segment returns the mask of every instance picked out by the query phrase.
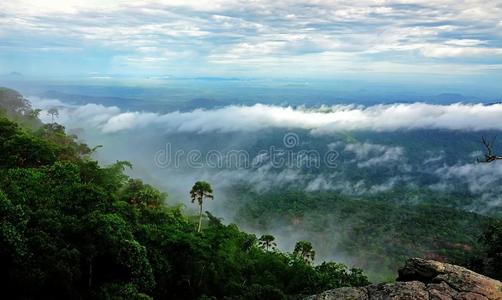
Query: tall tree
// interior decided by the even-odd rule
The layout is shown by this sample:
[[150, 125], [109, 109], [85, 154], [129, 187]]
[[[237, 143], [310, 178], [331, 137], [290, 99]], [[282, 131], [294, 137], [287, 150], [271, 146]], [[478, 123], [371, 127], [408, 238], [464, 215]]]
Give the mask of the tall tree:
[[47, 114], [51, 116], [52, 122], [53, 123], [55, 122], [55, 118], [58, 118], [59, 116], [59, 110], [58, 112], [57, 108], [50, 108], [47, 113]]
[[300, 241], [296, 243], [295, 248], [293, 254], [298, 257], [302, 258], [306, 263], [311, 264], [313, 263], [315, 256], [315, 252], [313, 248], [311, 243], [307, 241]]
[[275, 238], [275, 237], [271, 235], [262, 235], [259, 240], [259, 245], [264, 249], [267, 251], [270, 249], [273, 249], [278, 245], [274, 242]]
[[197, 231], [200, 232], [201, 231], [202, 219], [202, 212], [203, 200], [206, 198], [213, 199], [214, 197], [212, 193], [213, 193], [213, 191], [209, 183], [208, 183], [204, 181], [197, 181], [192, 188], [190, 192], [192, 203], [197, 202], [199, 206], [199, 220], [198, 227]]

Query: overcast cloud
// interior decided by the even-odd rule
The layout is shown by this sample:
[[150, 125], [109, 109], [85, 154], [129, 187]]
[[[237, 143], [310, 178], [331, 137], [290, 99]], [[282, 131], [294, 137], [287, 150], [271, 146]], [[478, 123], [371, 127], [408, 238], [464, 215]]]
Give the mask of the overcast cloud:
[[502, 6], [501, 0], [469, 1], [446, 0], [342, 1], [311, 0], [245, 1], [237, 0], [129, 1], [107, 0], [66, 1], [46, 0], [35, 1], [13, 0], [0, 2], [0, 67], [6, 71], [15, 69], [26, 72], [63, 73], [80, 72], [95, 77], [103, 73], [168, 74], [250, 74], [272, 74], [303, 75], [314, 73], [319, 76], [340, 72], [354, 72], [459, 73], [500, 72], [502, 61]]

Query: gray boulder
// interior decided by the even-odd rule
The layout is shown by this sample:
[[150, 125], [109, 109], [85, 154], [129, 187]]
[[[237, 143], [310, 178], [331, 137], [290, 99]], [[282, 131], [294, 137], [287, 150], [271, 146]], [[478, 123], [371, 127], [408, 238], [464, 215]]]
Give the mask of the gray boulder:
[[404, 300], [502, 300], [502, 283], [498, 281], [474, 272], [462, 267], [450, 264], [416, 258], [412, 258], [407, 261], [404, 267], [399, 270], [399, 276], [395, 283], [388, 283], [374, 284], [364, 287], [342, 288], [326, 291], [320, 294], [308, 297], [309, 300]]

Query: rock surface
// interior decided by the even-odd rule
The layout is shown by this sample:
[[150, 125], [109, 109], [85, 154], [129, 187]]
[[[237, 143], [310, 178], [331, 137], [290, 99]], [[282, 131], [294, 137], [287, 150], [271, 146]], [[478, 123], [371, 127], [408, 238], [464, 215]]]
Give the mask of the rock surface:
[[403, 268], [399, 270], [399, 276], [395, 283], [387, 283], [375, 284], [363, 287], [347, 288], [341, 288], [327, 291], [320, 294], [308, 297], [309, 300], [402, 300], [482, 300], [502, 300], [502, 283], [459, 266], [438, 262], [436, 261], [413, 258], [408, 260]]

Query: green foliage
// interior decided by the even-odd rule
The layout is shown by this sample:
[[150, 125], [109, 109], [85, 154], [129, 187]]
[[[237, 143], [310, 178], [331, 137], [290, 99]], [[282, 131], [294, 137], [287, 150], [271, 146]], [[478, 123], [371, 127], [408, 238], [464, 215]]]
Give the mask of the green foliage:
[[502, 220], [494, 220], [488, 224], [479, 239], [480, 245], [470, 256], [468, 260], [469, 267], [474, 270], [490, 277], [500, 280], [502, 280]]
[[311, 243], [307, 241], [300, 241], [298, 242], [297, 242], [294, 249], [293, 254], [294, 255], [302, 259], [307, 263], [309, 264], [313, 263], [313, 262], [315, 258], [315, 252], [313, 248]]
[[199, 221], [198, 225], [197, 230], [199, 233], [201, 231], [202, 221], [202, 207], [204, 198], [214, 199], [212, 192], [213, 194], [213, 192], [212, 188], [209, 183], [208, 183], [204, 181], [197, 181], [192, 188], [190, 192], [190, 195], [192, 203], [197, 202], [199, 206]]
[[111, 300], [121, 300], [125, 299], [136, 300], [148, 300], [153, 298], [143, 293], [138, 292], [136, 286], [132, 284], [116, 284], [110, 283], [112, 284], [107, 284], [102, 287], [99, 292], [95, 297], [100, 299]]
[[259, 244], [265, 251], [273, 250], [277, 247], [277, 243], [275, 241], [274, 243], [275, 237], [271, 235], [262, 235], [259, 239]]
[[[267, 251], [258, 246], [256, 237], [241, 231], [234, 224], [226, 225], [209, 213], [207, 225], [198, 234], [190, 217], [185, 216], [180, 207], [165, 206], [166, 195], [140, 180], [128, 178], [123, 172], [131, 164], [121, 161], [103, 168], [90, 158], [90, 149], [64, 133], [64, 128], [56, 124], [45, 125], [32, 132], [0, 116], [0, 276], [4, 294], [24, 299], [40, 298], [157, 299], [206, 299], [210, 298], [245, 299], [275, 299], [296, 298], [333, 287], [367, 284], [366, 278], [361, 272], [351, 271], [339, 264], [314, 266], [295, 255], [274, 251]], [[191, 191], [192, 199], [202, 205], [202, 199], [212, 196], [212, 190], [208, 183], [198, 182]], [[273, 240], [266, 236], [261, 240], [273, 245]]]
[[244, 294], [240, 297], [234, 297], [240, 299], [248, 299], [259, 300], [264, 299], [275, 300], [279, 300], [286, 299], [286, 297], [282, 291], [270, 285], [259, 285], [255, 284], [245, 288]]
[[60, 149], [57, 145], [46, 140], [40, 139], [36, 137], [14, 123], [4, 117], [0, 116], [0, 153], [2, 154], [0, 157], [0, 168], [6, 168], [18, 166], [21, 167], [30, 167], [53, 163], [60, 154]]
[[258, 231], [268, 231], [280, 223], [295, 233], [308, 233], [309, 239], [313, 246], [319, 245], [316, 250], [317, 254], [323, 257], [334, 257], [338, 256], [349, 258], [352, 264], [364, 269], [373, 281], [387, 281], [395, 279], [395, 272], [407, 258], [415, 256], [456, 262], [464, 261], [469, 254], [479, 243], [478, 238], [491, 218], [439, 205], [405, 205], [387, 201], [383, 198], [373, 199], [367, 197], [353, 198], [332, 192], [316, 193], [290, 190], [279, 190], [267, 193], [256, 193], [249, 189], [236, 190], [234, 196], [240, 195], [239, 206], [235, 207], [239, 221]]
[[365, 276], [362, 275], [362, 270], [354, 268], [349, 270], [347, 268], [345, 265], [334, 262], [323, 262], [322, 264], [315, 267], [318, 275], [316, 282], [321, 286], [328, 287], [328, 289], [332, 289], [347, 286], [363, 286], [369, 284], [369, 283]]
[[26, 99], [18, 92], [14, 90], [6, 88], [0, 87], [0, 116], [5, 115], [26, 127], [33, 129], [38, 127], [42, 124], [38, 118], [40, 110], [36, 109], [32, 109], [30, 102]]
[[167, 196], [165, 193], [162, 193], [151, 186], [147, 184], [144, 184], [141, 180], [135, 179], [129, 179], [126, 185], [120, 190], [118, 194], [120, 198], [128, 201], [132, 205], [137, 207], [148, 208], [157, 208], [161, 206], [165, 200]]
[[84, 144], [77, 141], [77, 136], [73, 135], [66, 135], [64, 126], [55, 123], [45, 124], [39, 127], [35, 134], [42, 137], [46, 140], [51, 142], [59, 147], [59, 158], [65, 160], [71, 160], [77, 157], [85, 157], [90, 155], [92, 151], [88, 146]]
[[192, 203], [196, 201], [201, 205], [202, 205], [203, 199], [206, 198], [213, 199], [213, 194], [212, 196], [213, 191], [209, 183], [208, 183], [204, 181], [197, 181], [192, 188], [190, 192], [191, 200], [192, 198]]

